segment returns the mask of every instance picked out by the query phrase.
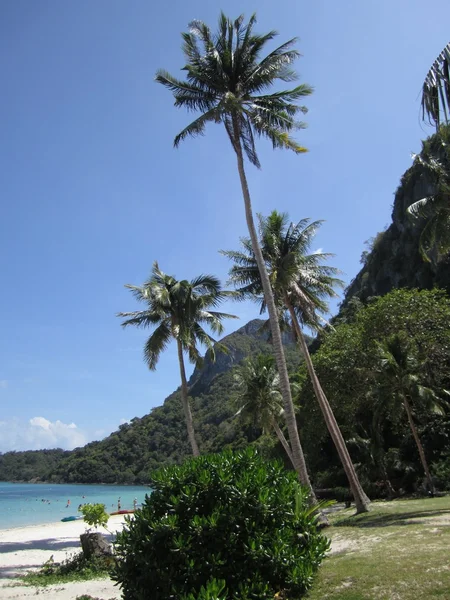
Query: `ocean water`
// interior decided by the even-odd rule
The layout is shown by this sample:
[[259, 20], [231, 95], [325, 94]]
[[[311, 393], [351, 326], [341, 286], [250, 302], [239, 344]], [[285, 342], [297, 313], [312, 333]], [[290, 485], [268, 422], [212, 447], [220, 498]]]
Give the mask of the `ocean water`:
[[88, 485], [80, 484], [28, 484], [0, 482], [0, 529], [6, 529], [24, 526], [56, 522], [67, 516], [80, 515], [77, 511], [79, 505], [85, 503], [104, 503], [108, 513], [118, 509], [118, 499], [120, 498], [121, 509], [132, 509], [135, 497], [139, 507], [144, 500], [146, 494], [150, 492], [150, 488], [143, 486]]

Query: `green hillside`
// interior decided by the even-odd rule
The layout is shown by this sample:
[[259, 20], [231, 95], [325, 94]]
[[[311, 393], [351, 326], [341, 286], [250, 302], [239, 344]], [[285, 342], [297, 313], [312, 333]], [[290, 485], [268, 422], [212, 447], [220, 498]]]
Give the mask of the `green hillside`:
[[[0, 457], [0, 480], [33, 480], [37, 478], [58, 482], [109, 483], [146, 483], [149, 479], [149, 472], [162, 465], [179, 462], [190, 453], [179, 390], [168, 396], [161, 407], [155, 408], [147, 415], [120, 426], [118, 430], [103, 440], [90, 443], [71, 452], [54, 451], [55, 461], [46, 460], [46, 451], [6, 453]], [[233, 417], [233, 368], [241, 362], [244, 357], [271, 352], [271, 347], [267, 340], [267, 333], [261, 331], [263, 320], [253, 320], [221, 341], [229, 349], [227, 354], [219, 352], [214, 364], [206, 354], [203, 368], [195, 370], [189, 382], [190, 393], [198, 441], [202, 452], [215, 452], [227, 447], [237, 448], [257, 439], [262, 432], [243, 428]], [[285, 335], [286, 355], [291, 372], [295, 371], [300, 362], [299, 353], [290, 335]]]

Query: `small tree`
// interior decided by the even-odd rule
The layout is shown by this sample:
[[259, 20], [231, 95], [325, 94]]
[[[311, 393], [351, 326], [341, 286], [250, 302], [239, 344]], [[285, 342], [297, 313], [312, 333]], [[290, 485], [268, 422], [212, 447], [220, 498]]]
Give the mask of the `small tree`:
[[[387, 339], [384, 344], [378, 344], [379, 350], [379, 361], [380, 369], [374, 394], [379, 404], [386, 405], [398, 411], [401, 406], [404, 410], [418, 451], [429, 489], [430, 493], [434, 495], [434, 486], [425, 452], [414, 419], [414, 404], [424, 405], [431, 411], [442, 414], [447, 403], [440, 398], [434, 390], [421, 384], [418, 374], [418, 365], [417, 361], [409, 349], [407, 336], [399, 334], [395, 334]], [[442, 390], [446, 394], [450, 394], [446, 390]]]
[[105, 505], [100, 503], [95, 504], [86, 504], [82, 506], [79, 510], [82, 514], [84, 518], [84, 522], [91, 526], [87, 531], [90, 532], [92, 527], [96, 528], [101, 526], [106, 528], [109, 518]]
[[93, 556], [99, 557], [110, 556], [112, 553], [111, 544], [105, 538], [101, 532], [93, 532], [92, 528], [102, 527], [106, 528], [110, 516], [106, 512], [106, 508], [104, 504], [98, 503], [96, 504], [85, 504], [78, 510], [83, 514], [85, 523], [90, 526], [85, 533], [80, 535], [80, 539], [83, 552], [86, 559], [89, 559]]
[[255, 359], [247, 358], [239, 369], [235, 371], [234, 379], [238, 386], [238, 394], [236, 400], [238, 411], [235, 416], [239, 416], [242, 422], [255, 425], [267, 433], [273, 429], [291, 462], [294, 465], [290, 446], [277, 420], [283, 415], [283, 402], [279, 386], [279, 378], [273, 356], [269, 355], [259, 355]]
[[255, 449], [248, 448], [243, 451], [204, 456], [189, 460], [181, 466], [166, 467], [153, 475], [151, 495], [147, 497], [143, 507], [118, 535], [115, 547], [117, 559], [112, 578], [121, 585], [124, 600], [165, 600], [172, 598], [191, 600], [195, 598], [230, 600], [272, 600], [276, 594], [282, 593], [284, 598], [301, 598], [311, 585], [314, 576], [329, 546], [328, 540], [316, 529], [316, 510], [308, 507], [307, 490], [300, 485], [294, 471], [287, 471], [279, 461], [265, 462]]

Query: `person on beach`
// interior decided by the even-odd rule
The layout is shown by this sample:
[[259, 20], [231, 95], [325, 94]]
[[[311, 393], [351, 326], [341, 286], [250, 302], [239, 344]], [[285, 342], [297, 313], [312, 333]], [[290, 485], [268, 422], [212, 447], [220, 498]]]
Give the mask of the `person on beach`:
[[118, 506], [118, 511], [122, 510], [121, 509], [121, 497], [119, 497], [118, 499], [117, 508]]
[[137, 498], [134, 498], [133, 503], [134, 510], [138, 509], [137, 508]]

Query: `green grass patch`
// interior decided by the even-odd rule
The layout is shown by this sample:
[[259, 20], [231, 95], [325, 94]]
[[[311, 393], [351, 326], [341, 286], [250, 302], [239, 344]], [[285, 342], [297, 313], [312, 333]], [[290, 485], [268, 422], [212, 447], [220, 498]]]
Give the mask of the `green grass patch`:
[[55, 563], [52, 557], [45, 563], [39, 571], [26, 574], [22, 579], [24, 585], [37, 586], [45, 586], [80, 581], [85, 581], [94, 579], [109, 578], [109, 570], [112, 566], [113, 558], [97, 559], [91, 558], [88, 562], [84, 557], [82, 552], [69, 558], [61, 563]]
[[352, 511], [347, 510], [331, 515], [332, 526], [326, 532], [332, 540], [332, 553], [323, 563], [316, 581], [308, 596], [308, 600], [405, 600], [446, 599], [450, 597], [450, 497], [432, 499], [395, 501], [374, 503], [371, 513], [351, 517]]

